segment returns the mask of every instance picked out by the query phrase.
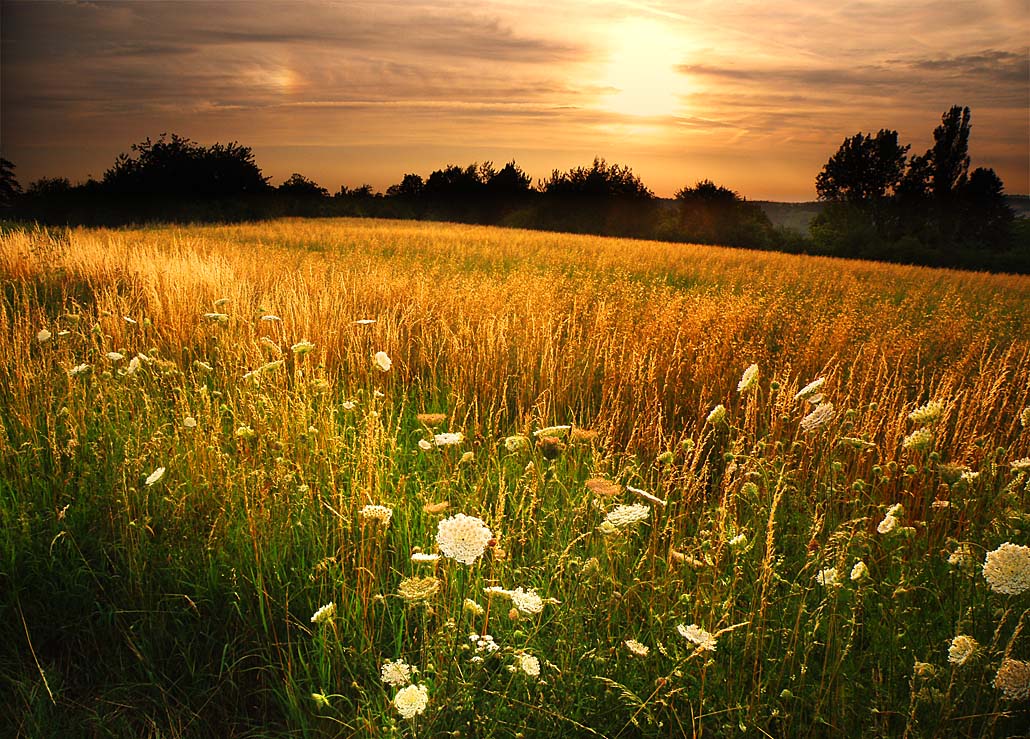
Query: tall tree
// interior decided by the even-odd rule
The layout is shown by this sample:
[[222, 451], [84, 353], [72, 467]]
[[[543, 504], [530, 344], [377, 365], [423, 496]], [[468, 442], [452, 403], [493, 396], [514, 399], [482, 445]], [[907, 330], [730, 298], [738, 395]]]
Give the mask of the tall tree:
[[13, 201], [22, 191], [20, 186], [14, 173], [15, 165], [5, 158], [0, 158], [0, 207], [5, 206], [9, 206]]
[[864, 203], [880, 201], [893, 195], [903, 178], [908, 147], [898, 144], [898, 132], [882, 128], [876, 135], [859, 133], [844, 140], [837, 152], [831, 157], [817, 177], [816, 188], [820, 200], [837, 202]]
[[942, 115], [942, 123], [933, 131], [934, 145], [926, 154], [931, 164], [931, 176], [930, 185], [933, 196], [939, 200], [946, 200], [959, 191], [966, 183], [970, 161], [968, 146], [971, 128], [970, 123], [970, 111], [968, 107], [954, 106]]

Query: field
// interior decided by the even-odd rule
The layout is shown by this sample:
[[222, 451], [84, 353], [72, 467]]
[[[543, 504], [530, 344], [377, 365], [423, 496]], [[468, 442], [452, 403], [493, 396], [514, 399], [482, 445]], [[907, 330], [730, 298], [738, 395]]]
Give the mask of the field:
[[507, 737], [991, 737], [1022, 736], [1030, 722], [1030, 512], [1030, 279], [702, 247], [427, 223], [286, 220], [252, 225], [7, 232], [0, 236], [0, 697], [0, 735], [19, 737], [398, 736]]

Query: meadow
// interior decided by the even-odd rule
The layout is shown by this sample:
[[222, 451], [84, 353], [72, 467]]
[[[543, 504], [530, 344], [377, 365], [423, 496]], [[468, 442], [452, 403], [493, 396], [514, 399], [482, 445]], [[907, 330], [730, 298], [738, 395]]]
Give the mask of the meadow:
[[0, 235], [0, 735], [20, 737], [534, 737], [1015, 737], [1030, 725], [1030, 279], [698, 246], [431, 223], [328, 219], [110, 230], [10, 229]]

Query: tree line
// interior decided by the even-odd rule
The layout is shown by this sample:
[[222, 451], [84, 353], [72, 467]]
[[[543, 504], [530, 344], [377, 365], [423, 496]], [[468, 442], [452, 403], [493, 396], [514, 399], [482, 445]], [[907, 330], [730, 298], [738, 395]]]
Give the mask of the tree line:
[[117, 225], [154, 221], [231, 221], [293, 216], [359, 216], [440, 220], [732, 246], [939, 265], [1030, 272], [1027, 223], [1015, 220], [1005, 201], [1003, 184], [992, 169], [969, 170], [970, 109], [955, 107], [945, 113], [934, 135], [934, 146], [923, 155], [908, 156], [910, 147], [899, 144], [897, 132], [884, 129], [874, 135], [859, 133], [846, 139], [815, 179], [822, 210], [807, 233], [773, 225], [762, 206], [706, 179], [682, 187], [671, 200], [658, 198], [629, 167], [595, 158], [591, 165], [556, 171], [536, 184], [513, 160], [498, 169], [490, 162], [446, 166], [424, 177], [410, 172], [381, 194], [367, 184], [331, 192], [298, 172], [274, 188], [256, 163], [251, 149], [236, 142], [204, 146], [174, 134], [132, 145], [129, 152], [119, 155], [101, 179], [72, 184], [67, 178], [41, 178], [22, 191], [10, 162], [0, 159], [0, 213], [9, 218], [52, 224]]

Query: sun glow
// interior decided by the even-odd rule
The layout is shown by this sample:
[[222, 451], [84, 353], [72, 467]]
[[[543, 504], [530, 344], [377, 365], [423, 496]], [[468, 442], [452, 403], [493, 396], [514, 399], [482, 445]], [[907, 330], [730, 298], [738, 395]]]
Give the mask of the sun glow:
[[681, 106], [680, 98], [686, 91], [685, 77], [676, 71], [676, 66], [684, 61], [684, 39], [676, 34], [667, 26], [651, 20], [635, 19], [620, 24], [611, 32], [610, 51], [601, 83], [610, 90], [602, 99], [602, 106], [609, 111], [626, 115], [644, 117], [662, 117], [676, 114]]

